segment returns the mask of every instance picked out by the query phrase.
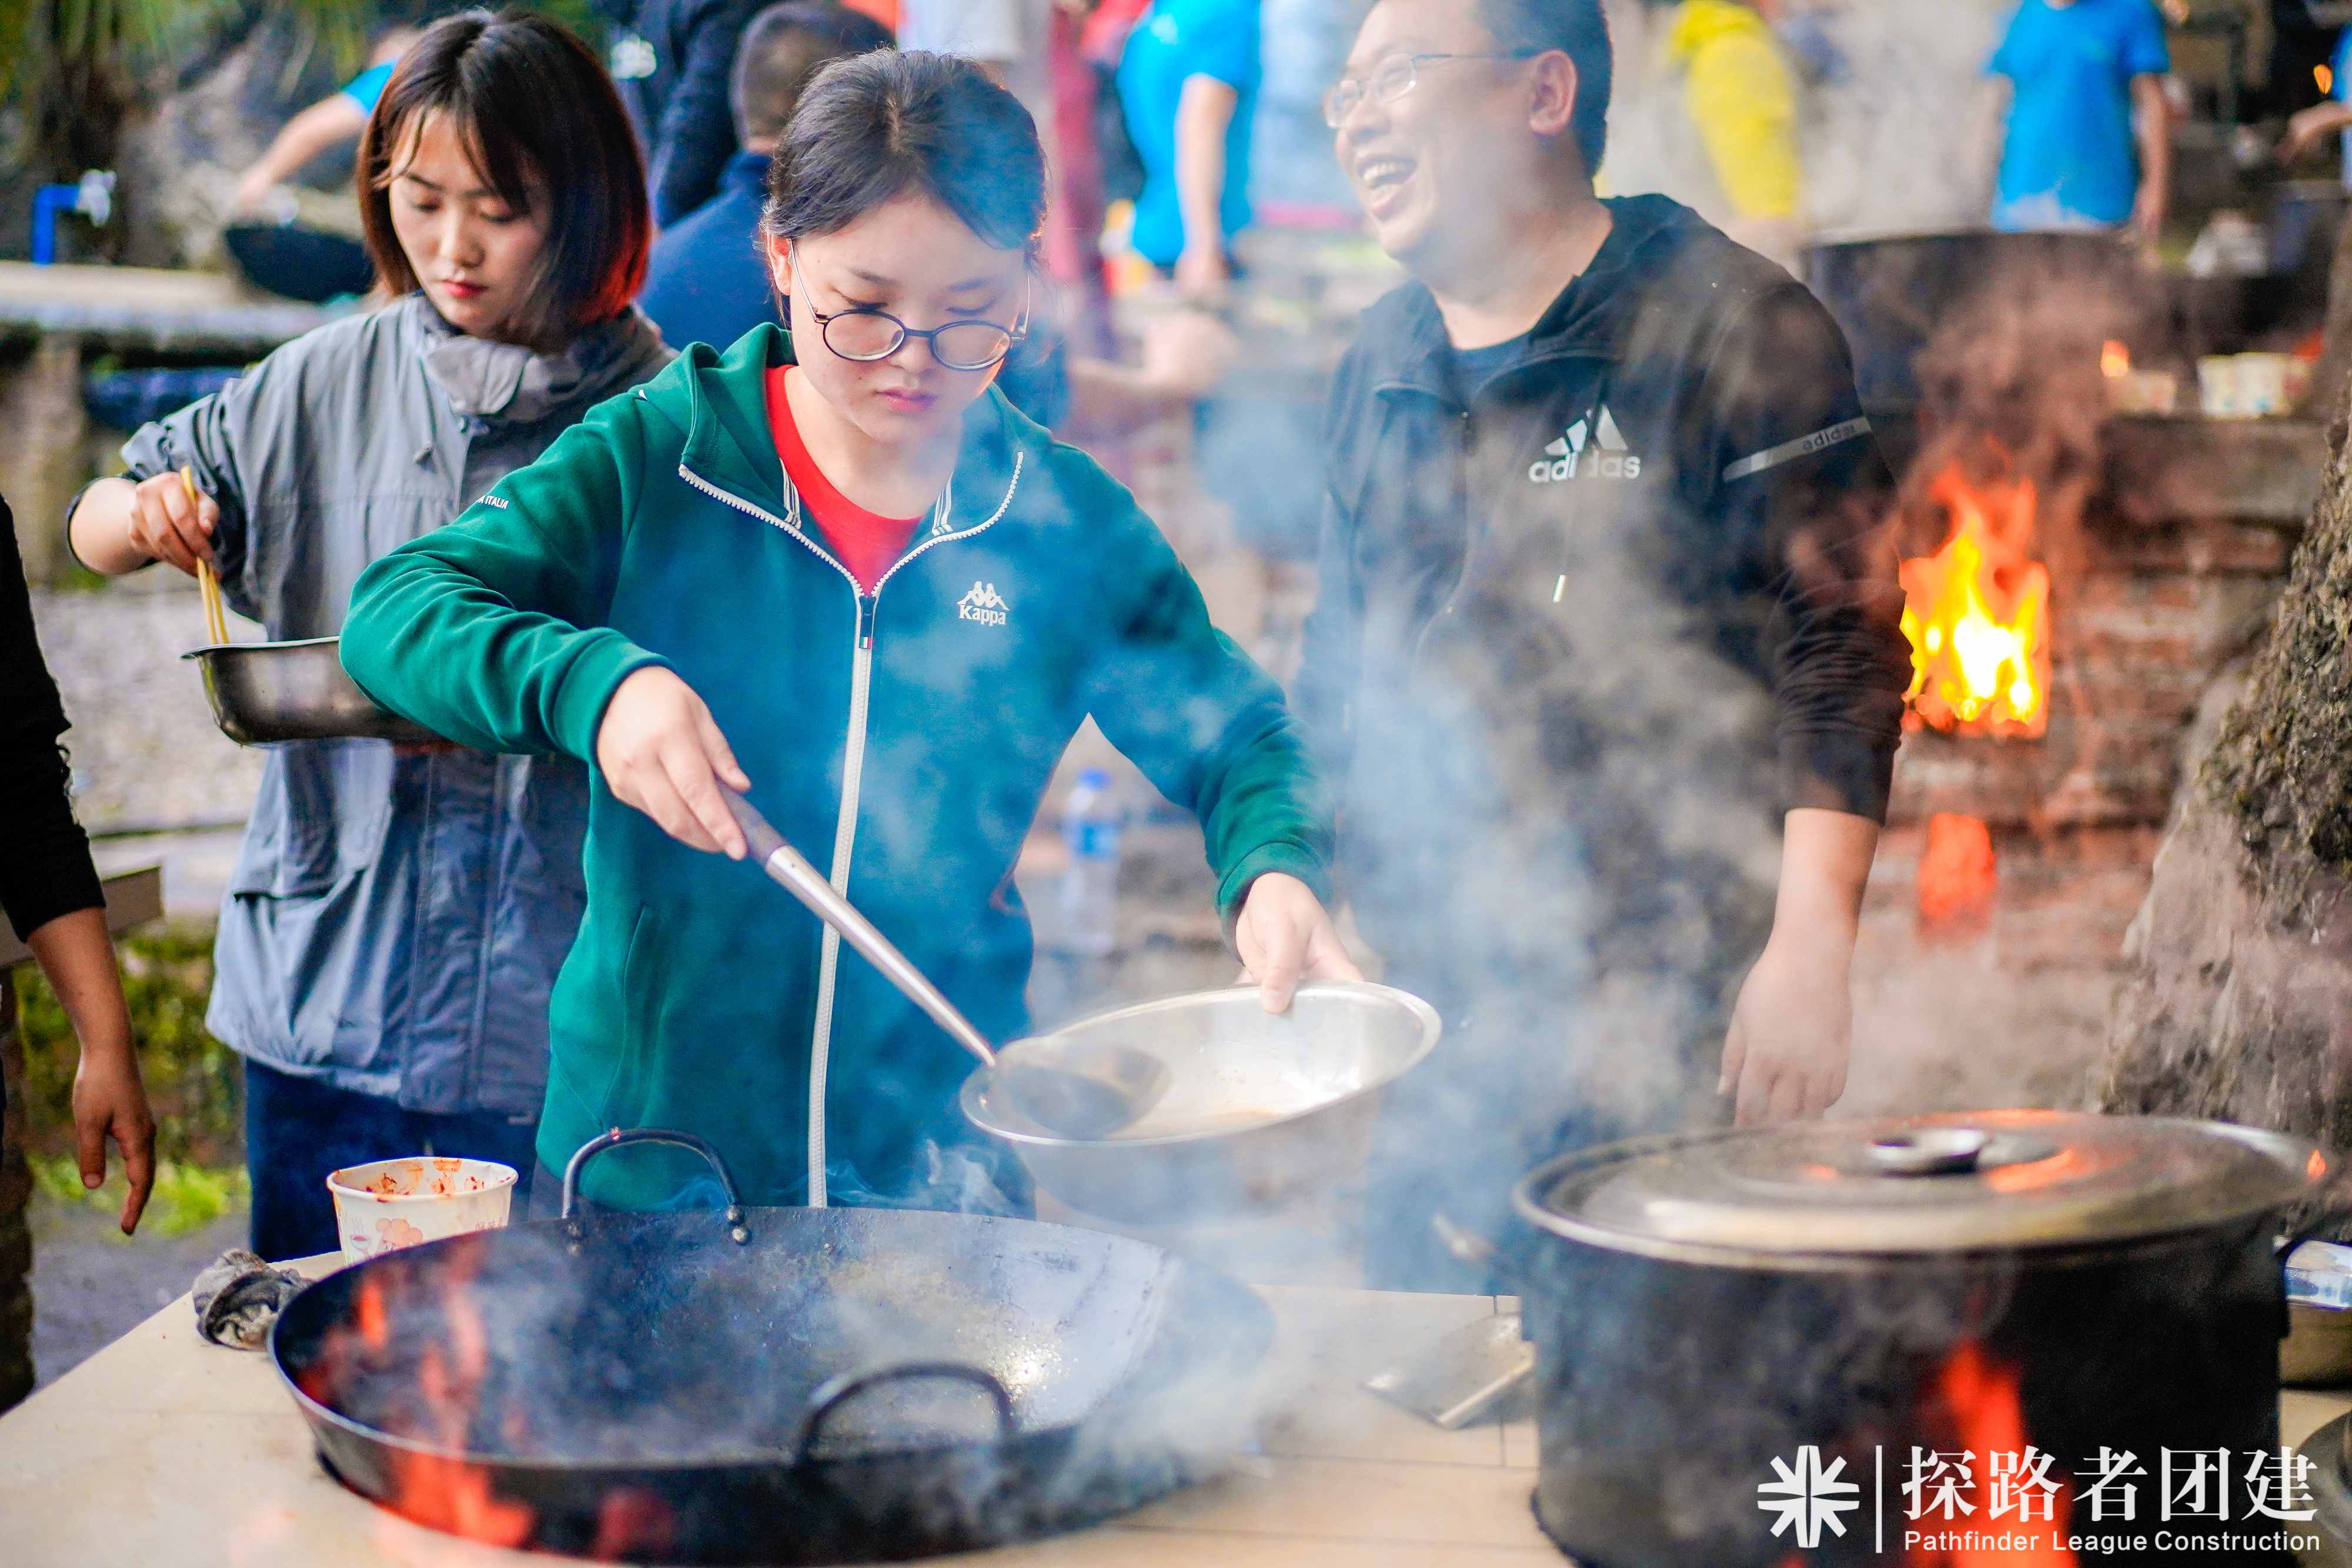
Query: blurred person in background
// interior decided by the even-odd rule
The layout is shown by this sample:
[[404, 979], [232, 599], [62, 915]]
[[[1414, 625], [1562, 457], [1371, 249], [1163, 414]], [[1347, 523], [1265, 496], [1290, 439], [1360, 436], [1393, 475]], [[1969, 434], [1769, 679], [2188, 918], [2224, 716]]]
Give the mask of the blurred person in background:
[[[83, 563], [111, 576], [163, 560], [185, 572], [209, 560], [230, 605], [279, 640], [337, 635], [362, 568], [446, 522], [506, 474], [533, 460], [597, 403], [648, 379], [669, 359], [652, 326], [634, 307], [650, 235], [643, 163], [614, 87], [589, 47], [545, 18], [471, 11], [436, 23], [406, 53], [371, 119], [359, 160], [367, 245], [392, 305], [325, 326], [278, 350], [228, 388], [137, 433], [124, 449], [129, 474], [92, 484], [73, 509], [69, 538]], [[245, 1058], [253, 1247], [270, 1260], [333, 1250], [339, 1240], [325, 1176], [353, 1162], [426, 1153], [501, 1161], [528, 1177], [548, 1072], [548, 997], [585, 902], [580, 862], [589, 784], [577, 761], [341, 739], [273, 746], [221, 915], [207, 1029]]]
[[2330, 95], [2318, 78], [2319, 69], [2333, 69], [2340, 91], [2341, 70], [2337, 59], [2344, 8], [2339, 0], [2268, 0], [2270, 50], [2263, 87], [2243, 105], [2244, 118], [2251, 121], [2289, 120], [2321, 103]]
[[1127, 126], [1145, 177], [1135, 206], [1132, 247], [1192, 297], [1209, 299], [1224, 293], [1234, 277], [1233, 240], [1251, 224], [1250, 172], [1253, 125], [1261, 72], [1261, 19], [1258, 0], [1155, 0], [1128, 37], [1117, 82]]
[[2158, 237], [2168, 207], [2170, 182], [2170, 112], [2161, 82], [2170, 65], [2164, 19], [2152, 0], [2024, 0], [2012, 14], [1987, 69], [2001, 129], [1992, 224], [2006, 231], [2127, 227], [2149, 244]]
[[[759, 251], [758, 227], [772, 152], [808, 85], [827, 64], [892, 43], [877, 23], [830, 0], [790, 0], [762, 12], [747, 29], [734, 70], [732, 99], [746, 148], [730, 164], [721, 195], [656, 240], [640, 305], [673, 349], [698, 341], [724, 350], [761, 324], [777, 319], [777, 300]], [[1213, 318], [1193, 311], [1160, 316], [1145, 328], [1141, 364], [1129, 366], [1097, 355], [1071, 352], [1047, 310], [1036, 309], [1029, 334], [1000, 371], [1000, 384], [1014, 405], [1040, 423], [1081, 439], [1105, 439], [1128, 433], [1205, 395], [1230, 364], [1234, 350], [1231, 335]]]
[[2352, 26], [2338, 29], [2328, 70], [2328, 90], [2325, 100], [2300, 110], [2291, 117], [2276, 154], [2282, 163], [2291, 163], [2307, 155], [2330, 135], [2340, 135], [2340, 176], [2347, 188], [2352, 188]]
[[1618, 60], [1609, 131], [1609, 158], [1599, 177], [1599, 188], [1613, 194], [1664, 193], [1686, 205], [1744, 246], [1794, 269], [1804, 234], [1797, 82], [1780, 42], [1762, 15], [1738, 0], [1614, 0], [1607, 8]]
[[421, 36], [418, 28], [405, 25], [385, 29], [372, 43], [366, 68], [339, 90], [301, 111], [287, 122], [259, 157], [238, 176], [234, 199], [237, 212], [251, 213], [262, 208], [269, 193], [315, 158], [335, 147], [358, 141], [400, 57]]
[[695, 342], [728, 347], [759, 324], [774, 319], [774, 304], [766, 270], [759, 259], [757, 235], [772, 152], [809, 79], [832, 60], [893, 46], [890, 33], [869, 17], [830, 0], [790, 0], [760, 12], [746, 27], [731, 70], [730, 97], [740, 149], [723, 168], [715, 197], [663, 232], [653, 246], [640, 307], [673, 349]]
[[1885, 528], [1894, 486], [1859, 404], [1843, 337], [1823, 308], [1784, 271], [1660, 194], [1596, 199], [1591, 172], [1606, 152], [1613, 60], [1600, 0], [1378, 0], [1325, 107], [1339, 154], [1379, 243], [1412, 279], [1369, 311], [1331, 392], [1319, 588], [1297, 694], [1341, 805], [1338, 885], [1393, 983], [1428, 997], [1448, 1021], [1438, 1058], [1390, 1090], [1369, 1200], [1370, 1281], [1418, 1290], [1485, 1288], [1438, 1245], [1433, 1214], [1496, 1234], [1512, 1183], [1543, 1155], [1637, 1132], [1817, 1115], [1843, 1092], [1851, 1031], [1850, 969], [1911, 671]]
[[1013, 92], [1045, 131], [1051, 126], [1047, 57], [1053, 15], [1058, 0], [899, 0], [898, 33], [900, 48], [960, 56], [981, 65], [997, 82]]
[[79, 1046], [70, 1100], [78, 1163], [84, 1186], [92, 1189], [104, 1184], [110, 1140], [122, 1158], [129, 1188], [117, 1222], [125, 1235], [134, 1232], [152, 1186], [155, 1131], [105, 912], [104, 892], [70, 802], [70, 770], [58, 740], [69, 726], [37, 641], [13, 520], [5, 498], [0, 498], [0, 823], [6, 824], [7, 848], [0, 856], [0, 909], [50, 984]]
[[1094, 352], [1108, 350], [1110, 337], [1099, 244], [1105, 212], [1100, 153], [1096, 140], [1097, 81], [1082, 53], [1081, 37], [1096, 0], [900, 0], [898, 30], [900, 47], [955, 55], [979, 63], [1028, 108], [1046, 146], [1050, 191], [1047, 229], [1042, 254], [1045, 266], [1075, 307], [1077, 340]]
[[725, 169], [740, 148], [729, 96], [733, 63], [742, 34], [767, 0], [591, 0], [610, 28], [607, 60], [646, 152], [654, 222], [664, 229], [695, 211], [717, 194]]

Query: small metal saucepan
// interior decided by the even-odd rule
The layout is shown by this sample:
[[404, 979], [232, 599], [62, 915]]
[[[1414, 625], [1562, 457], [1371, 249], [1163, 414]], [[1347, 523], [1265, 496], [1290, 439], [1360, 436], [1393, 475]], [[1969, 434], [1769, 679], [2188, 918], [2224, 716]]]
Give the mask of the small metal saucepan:
[[253, 643], [215, 643], [183, 655], [199, 664], [218, 728], [242, 745], [339, 738], [374, 738], [409, 745], [429, 744], [440, 738], [425, 727], [378, 707], [341, 666], [338, 637]]

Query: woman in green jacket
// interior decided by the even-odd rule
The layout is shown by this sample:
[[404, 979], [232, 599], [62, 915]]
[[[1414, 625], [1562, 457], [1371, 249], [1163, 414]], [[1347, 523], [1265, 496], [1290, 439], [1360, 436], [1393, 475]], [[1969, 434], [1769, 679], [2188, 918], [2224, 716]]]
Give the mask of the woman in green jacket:
[[[605, 1127], [651, 1124], [698, 1132], [727, 1155], [754, 1201], [970, 1203], [973, 1155], [1015, 1208], [1025, 1200], [1015, 1166], [974, 1143], [952, 1103], [970, 1059], [834, 936], [750, 867], [721, 789], [741, 790], [989, 1034], [1020, 1034], [1032, 939], [1012, 878], [1020, 846], [1063, 749], [1087, 716], [1202, 826], [1227, 929], [1276, 1009], [1301, 977], [1356, 978], [1320, 903], [1329, 830], [1320, 788], [1276, 685], [1211, 625], [1195, 586], [1153, 524], [1096, 464], [1018, 414], [990, 384], [1028, 319], [1029, 267], [1044, 209], [1043, 156], [1026, 111], [973, 66], [940, 55], [879, 53], [833, 66], [809, 91], [775, 159], [761, 243], [791, 329], [760, 328], [722, 355], [698, 345], [654, 382], [602, 407], [446, 528], [382, 559], [360, 579], [341, 643], [347, 667], [376, 699], [467, 747], [571, 754], [593, 763], [584, 924], [551, 1002], [553, 1063], [539, 1153], [551, 1167]], [[689, 1201], [692, 1156], [639, 1147], [592, 1166], [591, 1196], [623, 1207]]]

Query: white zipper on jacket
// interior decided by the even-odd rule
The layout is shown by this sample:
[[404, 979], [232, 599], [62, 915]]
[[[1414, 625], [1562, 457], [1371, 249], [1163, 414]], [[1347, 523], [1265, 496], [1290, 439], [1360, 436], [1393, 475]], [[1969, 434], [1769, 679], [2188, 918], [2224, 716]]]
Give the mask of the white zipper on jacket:
[[[935, 507], [929, 538], [891, 565], [868, 596], [849, 570], [801, 528], [799, 496], [787, 478], [784, 485], [789, 518], [777, 516], [697, 475], [681, 461], [677, 473], [692, 488], [784, 531], [840, 573], [852, 590], [856, 610], [851, 695], [845, 733], [844, 771], [829, 883], [845, 898], [855, 845], [867, 727], [874, 632], [880, 591], [901, 568], [940, 543], [973, 537], [993, 526], [1008, 511], [1019, 486], [1025, 455], [1016, 452], [1011, 482], [998, 508], [974, 528], [951, 532], [952, 476]], [[839, 934], [827, 925], [821, 940], [817, 1005], [811, 1042], [807, 1148], [808, 1207], [827, 1207], [825, 1104], [840, 946]]]

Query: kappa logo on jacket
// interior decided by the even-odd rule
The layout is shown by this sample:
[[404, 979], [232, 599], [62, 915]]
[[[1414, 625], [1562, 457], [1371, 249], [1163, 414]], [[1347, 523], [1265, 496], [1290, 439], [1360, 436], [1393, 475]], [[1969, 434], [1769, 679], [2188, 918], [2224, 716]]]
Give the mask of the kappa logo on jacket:
[[977, 581], [957, 605], [958, 619], [990, 626], [1003, 627], [1008, 624], [1009, 605], [998, 593], [993, 584]]
[[1591, 419], [1580, 418], [1544, 448], [1545, 455], [1530, 465], [1528, 480], [1538, 485], [1584, 478], [1633, 479], [1641, 476], [1643, 459], [1632, 454], [1609, 409], [1603, 404]]

